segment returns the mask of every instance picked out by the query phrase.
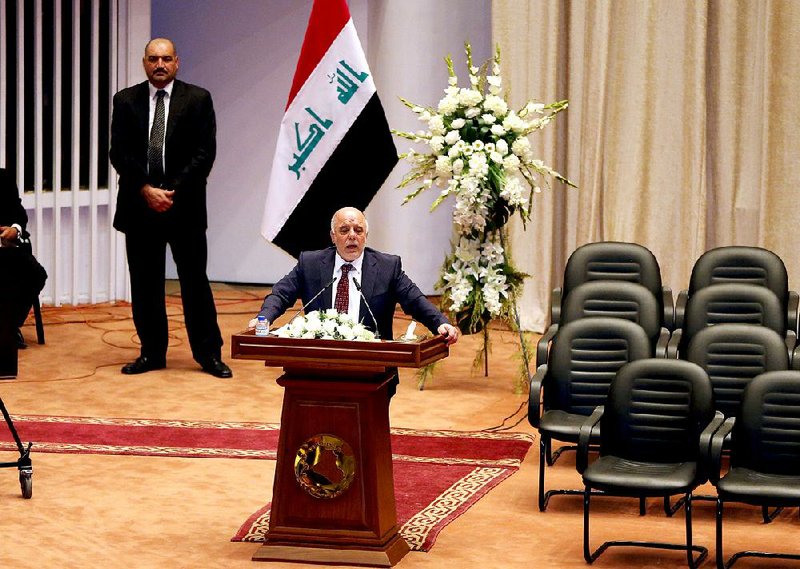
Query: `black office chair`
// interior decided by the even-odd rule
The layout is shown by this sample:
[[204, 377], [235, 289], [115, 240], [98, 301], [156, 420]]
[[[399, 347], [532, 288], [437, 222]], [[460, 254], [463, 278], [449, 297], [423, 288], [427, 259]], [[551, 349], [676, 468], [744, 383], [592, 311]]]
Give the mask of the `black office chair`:
[[777, 332], [766, 327], [743, 324], [719, 324], [702, 329], [692, 338], [685, 355], [685, 359], [702, 367], [709, 376], [713, 388], [715, 410], [721, 411], [725, 417], [734, 417], [739, 413], [743, 391], [754, 378], [764, 372], [789, 370], [789, 359], [783, 339]]
[[786, 320], [786, 329], [798, 334], [798, 308], [800, 297], [796, 291], [789, 290], [787, 270], [781, 258], [773, 252], [759, 247], [741, 246], [725, 246], [712, 249], [701, 255], [695, 263], [690, 278], [689, 288], [680, 292], [677, 297], [675, 309], [676, 327], [682, 327], [685, 308], [689, 298], [703, 288], [716, 284], [733, 283], [753, 284], [766, 287], [776, 293]]
[[[759, 506], [763, 509], [800, 506], [800, 372], [792, 370], [770, 372], [760, 375], [751, 381], [743, 392], [741, 411], [738, 417], [726, 419], [725, 423], [712, 438], [709, 457], [709, 475], [718, 492], [716, 512], [716, 562], [719, 569], [729, 568], [741, 557], [775, 558], [800, 560], [800, 554], [753, 551], [739, 551], [725, 561], [723, 546], [724, 504], [729, 501]], [[720, 460], [724, 439], [731, 434], [730, 470], [720, 479]]]
[[661, 325], [661, 312], [656, 299], [646, 287], [635, 283], [622, 281], [597, 281], [588, 282], [575, 287], [564, 300], [560, 318], [560, 324], [553, 325], [537, 344], [537, 367], [547, 362], [549, 345], [558, 332], [560, 326], [583, 318], [602, 317], [616, 317], [632, 321], [643, 327], [651, 342], [651, 355], [664, 358], [670, 335], [669, 330]]
[[[608, 548], [614, 546], [631, 546], [685, 551], [689, 566], [693, 568], [700, 564], [708, 554], [707, 548], [692, 544], [692, 491], [708, 479], [700, 459], [700, 445], [708, 446], [710, 437], [723, 421], [721, 414], [714, 414], [712, 389], [707, 374], [698, 366], [689, 362], [659, 358], [634, 361], [622, 367], [611, 384], [606, 405], [598, 408], [582, 426], [579, 442], [577, 467], [584, 480], [584, 559], [591, 564]], [[590, 546], [590, 499], [595, 490], [610, 495], [639, 498], [641, 503], [648, 497], [662, 497], [666, 503], [671, 496], [681, 495], [686, 517], [686, 544], [633, 541], [608, 541], [592, 552]], [[588, 465], [588, 451], [593, 432], [600, 425], [599, 459]]]
[[[529, 423], [539, 430], [540, 440], [538, 505], [540, 511], [545, 511], [552, 495], [583, 494], [582, 490], [561, 489], [545, 491], [545, 464], [552, 466], [564, 450], [574, 450], [579, 437], [580, 427], [596, 406], [604, 404], [610, 383], [619, 368], [629, 361], [651, 357], [650, 342], [642, 328], [632, 322], [618, 318], [599, 317], [583, 319], [568, 323], [561, 328], [552, 345], [549, 363], [539, 367], [530, 382], [528, 417]], [[573, 446], [563, 446], [553, 454], [551, 450], [552, 440], [569, 443]]]
[[[41, 345], [45, 343], [45, 338], [43, 322], [39, 297], [38, 293], [34, 298], [32, 308], [33, 308], [35, 325], [37, 339], [37, 343]], [[32, 246], [29, 236], [26, 236], [20, 239], [20, 247], [24, 249], [28, 254], [33, 255]]]
[[581, 245], [570, 256], [565, 267], [563, 286], [554, 288], [551, 296], [550, 319], [551, 324], [559, 324], [563, 299], [576, 287], [583, 283], [598, 280], [618, 280], [637, 283], [643, 285], [655, 296], [661, 310], [662, 316], [661, 325], [671, 330], [673, 325], [674, 315], [673, 298], [671, 288], [663, 286], [660, 268], [655, 256], [648, 248], [635, 243], [611, 241], [604, 241]]
[[667, 347], [667, 357], [673, 358], [677, 357], [684, 358], [684, 354], [692, 338], [701, 330], [708, 326], [719, 324], [752, 324], [766, 327], [775, 331], [783, 338], [788, 356], [792, 353], [796, 343], [796, 333], [786, 328], [785, 314], [776, 295], [772, 291], [765, 287], [739, 283], [717, 284], [703, 288], [688, 298], [682, 328], [677, 328], [672, 334]]

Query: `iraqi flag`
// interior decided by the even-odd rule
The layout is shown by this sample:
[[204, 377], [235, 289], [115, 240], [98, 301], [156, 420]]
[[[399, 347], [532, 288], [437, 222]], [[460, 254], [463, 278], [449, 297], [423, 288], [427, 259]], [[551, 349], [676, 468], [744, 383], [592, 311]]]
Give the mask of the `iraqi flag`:
[[364, 210], [398, 161], [397, 153], [375, 85], [345, 0], [315, 0], [280, 130], [270, 178], [261, 230], [263, 236], [295, 257], [302, 251], [319, 249], [330, 245], [330, 219], [337, 209], [348, 205]]

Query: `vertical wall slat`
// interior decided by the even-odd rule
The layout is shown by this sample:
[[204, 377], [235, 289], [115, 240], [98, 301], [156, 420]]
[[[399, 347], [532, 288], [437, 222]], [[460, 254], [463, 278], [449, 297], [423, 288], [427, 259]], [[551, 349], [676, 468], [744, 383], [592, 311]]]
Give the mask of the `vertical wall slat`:
[[81, 57], [80, 40], [80, 0], [73, 0], [72, 5], [72, 94], [71, 117], [72, 146], [71, 159], [72, 239], [72, 284], [70, 295], [72, 304], [79, 304], [79, 280], [81, 260], [80, 253], [79, 206], [80, 180], [80, 156], [81, 152], [80, 143], [80, 70]]
[[99, 86], [99, 0], [92, 0], [91, 7], [91, 33], [90, 104], [90, 115], [89, 156], [90, 230], [89, 234], [90, 244], [89, 297], [92, 304], [97, 303], [98, 253], [98, 170]]
[[33, 104], [34, 134], [34, 178], [33, 182], [34, 192], [35, 223], [34, 230], [34, 254], [38, 255], [38, 253], [42, 238], [43, 216], [42, 198], [43, 180], [43, 79], [43, 41], [42, 0], [36, 0], [34, 4], [34, 83]]
[[62, 229], [61, 216], [63, 180], [62, 175], [62, 118], [63, 102], [62, 81], [63, 77], [62, 68], [62, 0], [56, 0], [54, 4], [53, 55], [53, 83], [52, 87], [53, 99], [53, 177], [53, 209], [52, 266], [49, 273], [53, 294], [53, 303], [56, 307], [61, 305], [61, 270], [62, 257], [59, 242], [59, 238]]
[[[7, 108], [7, 50], [5, 41], [0, 41], [0, 168], [4, 168], [6, 164], [6, 156]], [[0, 38], [5, 38], [7, 29], [6, 0], [0, 0]]]
[[[109, 291], [109, 300], [125, 297], [117, 289], [117, 271], [119, 260], [117, 233], [113, 226], [113, 220], [115, 209], [117, 190], [117, 181], [116, 172], [108, 161], [108, 182], [107, 229], [109, 237], [107, 290]], [[109, 60], [110, 64], [109, 75], [109, 93], [104, 95], [109, 97], [118, 91], [118, 76], [116, 71], [119, 54], [118, 44], [120, 36], [118, 27], [120, 14], [118, 2], [112, 0], [109, 12]], [[110, 127], [111, 121], [112, 104], [108, 105], [108, 121]]]
[[24, 84], [24, 74], [25, 70], [24, 59], [24, 49], [25, 33], [24, 24], [25, 4], [24, 0], [18, 0], [17, 5], [17, 44], [16, 48], [17, 66], [17, 75], [15, 79], [17, 90], [17, 106], [16, 110], [17, 124], [16, 140], [17, 150], [17, 159], [16, 163], [17, 181], [20, 191], [24, 191], [24, 164], [25, 157], [24, 134], [25, 109]]

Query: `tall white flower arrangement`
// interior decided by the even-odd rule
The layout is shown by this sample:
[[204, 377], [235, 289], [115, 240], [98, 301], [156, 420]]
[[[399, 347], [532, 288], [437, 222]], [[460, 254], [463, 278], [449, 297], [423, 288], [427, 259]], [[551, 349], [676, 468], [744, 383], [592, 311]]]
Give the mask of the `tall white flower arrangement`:
[[525, 275], [515, 270], [511, 262], [505, 236], [505, 224], [517, 212], [525, 224], [530, 218], [534, 195], [553, 178], [569, 185], [573, 184], [533, 155], [528, 136], [545, 127], [569, 104], [565, 100], [547, 104], [530, 101], [517, 111], [509, 108], [503, 89], [499, 46], [492, 58], [479, 67], [473, 65], [470, 43], [465, 43], [469, 86], [459, 87], [451, 56], [445, 57], [450, 77], [443, 97], [435, 108], [415, 104], [400, 98], [426, 127], [416, 132], [393, 131], [396, 135], [425, 146], [426, 152], [410, 150], [400, 156], [413, 165], [398, 187], [417, 186], [405, 197], [404, 204], [435, 185], [439, 192], [430, 209], [436, 209], [448, 196], [453, 196], [453, 224], [457, 235], [450, 254], [445, 261], [438, 286], [443, 290], [443, 307], [453, 315], [464, 333], [474, 333], [484, 329], [491, 319], [509, 317], [514, 296]]

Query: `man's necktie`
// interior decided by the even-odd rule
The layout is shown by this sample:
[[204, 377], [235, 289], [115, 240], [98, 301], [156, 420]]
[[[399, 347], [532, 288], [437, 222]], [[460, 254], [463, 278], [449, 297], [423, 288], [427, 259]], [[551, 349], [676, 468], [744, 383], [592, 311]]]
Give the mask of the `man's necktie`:
[[349, 306], [349, 282], [348, 273], [353, 267], [350, 263], [342, 265], [341, 270], [341, 277], [338, 283], [334, 307], [339, 313], [347, 313]]
[[150, 179], [157, 184], [161, 182], [164, 176], [163, 161], [163, 147], [165, 131], [165, 107], [164, 98], [166, 91], [162, 90], [158, 90], [156, 94], [157, 99], [155, 109], [153, 123], [151, 128], [148, 151], [148, 162]]

